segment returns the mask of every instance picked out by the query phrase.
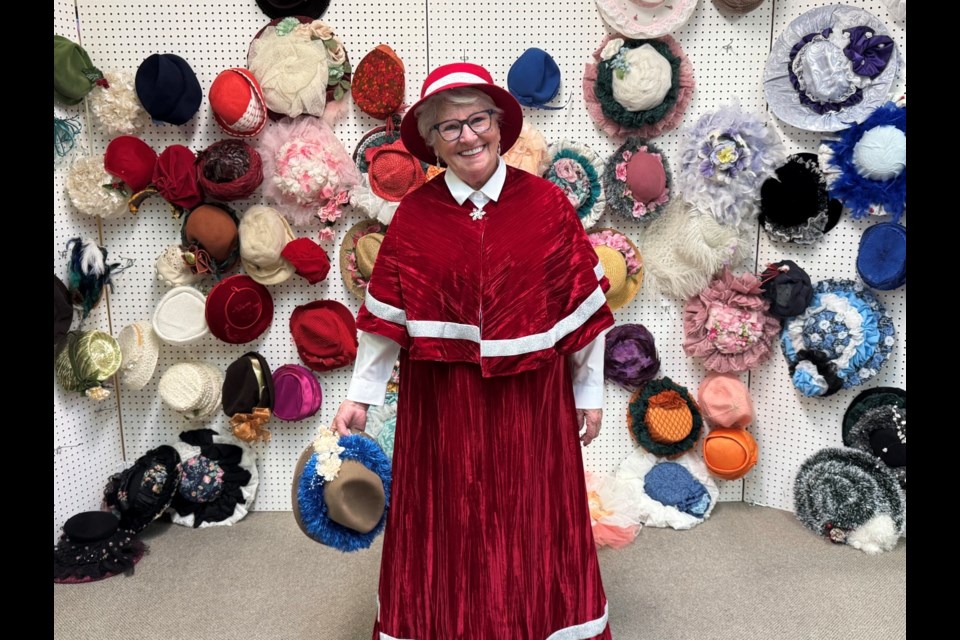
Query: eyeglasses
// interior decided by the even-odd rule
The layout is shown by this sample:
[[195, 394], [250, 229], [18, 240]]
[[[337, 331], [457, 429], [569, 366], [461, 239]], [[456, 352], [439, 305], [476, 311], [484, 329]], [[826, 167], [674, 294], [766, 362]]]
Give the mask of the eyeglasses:
[[448, 142], [453, 142], [459, 139], [462, 133], [463, 125], [467, 125], [475, 134], [479, 135], [488, 131], [492, 125], [492, 120], [493, 108], [473, 113], [463, 120], [453, 119], [443, 121], [431, 127], [438, 132], [442, 139]]

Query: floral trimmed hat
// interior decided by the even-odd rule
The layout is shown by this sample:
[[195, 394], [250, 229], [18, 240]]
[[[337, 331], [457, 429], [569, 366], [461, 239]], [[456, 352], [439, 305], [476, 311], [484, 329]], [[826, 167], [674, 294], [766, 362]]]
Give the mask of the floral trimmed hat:
[[732, 104], [704, 114], [694, 125], [685, 129], [680, 146], [680, 162], [676, 185], [686, 201], [703, 211], [709, 213], [722, 224], [738, 226], [742, 220], [750, 220], [756, 213], [760, 187], [786, 159], [786, 150], [775, 130], [760, 116], [741, 110], [738, 104]]
[[181, 231], [181, 242], [183, 249], [183, 259], [193, 272], [200, 274], [210, 274], [219, 279], [234, 269], [240, 258], [239, 245], [240, 241], [238, 217], [231, 207], [220, 203], [209, 203], [198, 206], [184, 216]]
[[894, 548], [906, 525], [906, 511], [905, 498], [893, 473], [885, 466], [879, 465], [873, 456], [855, 449], [826, 448], [817, 452], [804, 461], [797, 473], [794, 484], [794, 504], [796, 516], [807, 528], [837, 544], [846, 544], [872, 555]]
[[379, 221], [366, 219], [359, 222], [351, 227], [344, 236], [340, 249], [340, 270], [345, 285], [351, 293], [360, 299], [364, 299], [367, 285], [387, 227]]
[[[382, 405], [370, 407], [367, 416], [365, 432], [374, 437], [387, 456], [392, 459], [394, 448], [398, 393], [394, 391], [387, 391]], [[394, 367], [394, 375], [397, 371], [397, 367]]]
[[781, 334], [781, 345], [788, 364], [793, 383], [803, 395], [810, 397], [830, 396], [840, 390], [854, 387], [873, 377], [889, 357], [895, 343], [895, 330], [893, 321], [875, 295], [860, 282], [828, 279], [816, 284], [812, 302], [803, 314], [785, 322]]
[[255, 498], [259, 480], [256, 464], [256, 452], [232, 436], [224, 436], [210, 429], [201, 429], [181, 432], [179, 436], [180, 441], [172, 445], [181, 457], [181, 478], [179, 488], [172, 502], [172, 521], [176, 524], [196, 528], [234, 524], [247, 514]]
[[660, 369], [660, 360], [657, 353], [653, 336], [647, 328], [639, 324], [622, 324], [614, 327], [606, 334], [605, 343], [604, 377], [631, 391], [653, 379]]
[[676, 384], [670, 378], [665, 377], [649, 382], [642, 386], [631, 396], [628, 407], [628, 425], [639, 445], [651, 453], [659, 457], [674, 458], [694, 448], [701, 435], [703, 421], [698, 405], [686, 388]]
[[360, 110], [378, 120], [388, 120], [402, 111], [405, 94], [405, 68], [402, 61], [392, 48], [385, 44], [380, 44], [364, 56], [358, 65], [352, 79], [352, 90], [354, 102]]
[[621, 138], [633, 135], [643, 138], [653, 138], [679, 125], [692, 97], [694, 86], [693, 70], [679, 43], [668, 35], [655, 39], [630, 40], [611, 34], [605, 38], [586, 65], [583, 80], [584, 95], [588, 112], [600, 128], [611, 137]]
[[772, 112], [783, 121], [802, 129], [813, 131], [839, 131], [864, 120], [876, 109], [885, 102], [896, 79], [900, 64], [899, 53], [883, 22], [862, 8], [843, 5], [831, 5], [811, 9], [792, 21], [774, 43], [765, 68], [763, 79], [765, 95]]
[[292, 502], [294, 514], [299, 527], [311, 539], [345, 552], [368, 548], [384, 528], [390, 504], [392, 476], [390, 459], [371, 437], [361, 432], [341, 437], [331, 428], [322, 425], [316, 439], [305, 448], [297, 463], [292, 484]]
[[655, 145], [632, 136], [613, 154], [607, 162], [603, 175], [603, 186], [609, 208], [627, 218], [648, 221], [654, 219], [662, 212], [671, 195], [671, 174], [666, 157]]
[[120, 519], [120, 527], [139, 534], [151, 523], [162, 515], [170, 505], [177, 490], [181, 479], [180, 456], [172, 446], [161, 445], [140, 457], [129, 467], [122, 472], [111, 476], [104, 490], [103, 501]]
[[665, 0], [597, 0], [596, 4], [601, 17], [611, 29], [632, 38], [655, 38], [675, 31], [683, 27], [690, 18], [699, 0], [673, 0], [669, 3]]
[[121, 71], [114, 72], [108, 71], [103, 75], [109, 86], [95, 85], [87, 99], [94, 118], [98, 121], [108, 136], [131, 135], [143, 129], [151, 121], [136, 95], [133, 73]]
[[621, 464], [616, 473], [616, 478], [624, 482], [639, 495], [640, 520], [644, 525], [663, 528], [668, 527], [678, 530], [690, 529], [709, 517], [719, 498], [719, 489], [716, 482], [710, 475], [703, 461], [695, 453], [691, 452], [679, 456], [670, 461], [666, 461], [637, 447]]
[[342, 144], [325, 122], [316, 118], [283, 119], [275, 126], [269, 127], [262, 137], [259, 148], [264, 164], [263, 195], [294, 225], [305, 225], [318, 218], [329, 226], [340, 217], [341, 207], [349, 202], [351, 190], [360, 183], [360, 174]]
[[781, 328], [778, 319], [768, 313], [769, 301], [763, 297], [760, 282], [751, 272], [737, 277], [726, 268], [711, 284], [687, 302], [684, 311], [684, 351], [691, 356], [704, 358], [704, 366], [709, 370], [721, 373], [749, 371], [770, 357], [774, 338]]
[[612, 228], [602, 228], [588, 233], [588, 238], [599, 258], [610, 286], [605, 295], [611, 310], [616, 310], [627, 304], [635, 298], [641, 287], [643, 279], [643, 259], [638, 249], [626, 235]]
[[247, 66], [261, 86], [270, 118], [277, 121], [284, 116], [293, 118], [305, 114], [325, 118], [330, 122], [336, 121], [346, 108], [342, 101], [350, 87], [352, 70], [345, 48], [330, 26], [322, 21], [303, 16], [275, 18], [257, 33], [248, 50]]
[[816, 243], [838, 223], [843, 207], [840, 201], [828, 196], [826, 179], [819, 169], [816, 154], [802, 153], [789, 156], [784, 164], [776, 169], [776, 176], [766, 179], [761, 188], [759, 222], [772, 240], [807, 245]]
[[539, 174], [559, 187], [565, 194], [575, 209], [584, 228], [589, 229], [598, 221], [603, 212], [606, 202], [602, 179], [604, 165], [597, 153], [587, 146], [572, 140], [564, 139], [549, 146], [539, 168]]
[[115, 187], [113, 177], [105, 170], [102, 156], [84, 156], [75, 159], [66, 178], [66, 192], [71, 202], [77, 210], [86, 215], [97, 216], [106, 219], [117, 217], [128, 211], [127, 198], [123, 190]]
[[906, 211], [906, 103], [903, 97], [895, 103], [889, 102], [880, 107], [860, 124], [852, 126], [838, 135], [836, 139], [823, 141], [818, 152], [820, 165], [825, 175], [831, 197], [841, 200], [855, 220], [868, 215], [875, 216], [890, 215], [897, 223]]

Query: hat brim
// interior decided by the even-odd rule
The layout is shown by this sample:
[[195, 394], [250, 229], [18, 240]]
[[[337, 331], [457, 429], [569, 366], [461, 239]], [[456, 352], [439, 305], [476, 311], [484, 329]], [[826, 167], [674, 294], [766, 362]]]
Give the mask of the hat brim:
[[626, 278], [625, 284], [621, 291], [611, 294], [609, 291], [605, 294], [608, 306], [614, 311], [621, 308], [633, 300], [637, 295], [641, 288], [644, 276], [643, 259], [639, 250], [629, 237], [616, 229], [610, 228], [601, 228], [591, 231], [590, 235], [598, 234], [608, 230], [624, 238], [640, 261], [640, 270], [635, 274]]
[[503, 113], [500, 120], [500, 144], [502, 149], [510, 149], [520, 136], [523, 122], [522, 108], [515, 98], [506, 90], [491, 84], [467, 82], [454, 82], [418, 101], [406, 112], [401, 123], [401, 138], [407, 149], [417, 158], [429, 164], [437, 162], [437, 155], [420, 135], [418, 128], [418, 120], [415, 113], [426, 100], [455, 88], [474, 88], [486, 94]]
[[385, 232], [386, 225], [375, 219], [365, 219], [352, 226], [345, 234], [340, 246], [339, 259], [340, 273], [345, 286], [349, 289], [352, 294], [361, 300], [365, 300], [365, 288], [360, 286], [354, 279], [349, 269], [349, 252], [356, 249], [356, 244], [352, 239], [355, 233], [366, 230], [375, 225], [381, 227], [381, 232]]

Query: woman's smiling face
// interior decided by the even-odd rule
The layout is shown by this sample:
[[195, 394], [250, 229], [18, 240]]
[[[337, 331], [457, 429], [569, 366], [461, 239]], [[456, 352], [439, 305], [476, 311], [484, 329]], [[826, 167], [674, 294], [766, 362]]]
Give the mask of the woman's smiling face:
[[[475, 188], [480, 188], [493, 174], [499, 163], [498, 149], [500, 140], [500, 131], [496, 114], [491, 114], [490, 128], [481, 134], [476, 134], [468, 125], [463, 125], [458, 139], [452, 142], [444, 140], [438, 131], [433, 131], [433, 147], [437, 154], [452, 171], [463, 181]], [[473, 115], [484, 111], [484, 106], [479, 103], [460, 105], [447, 103], [441, 107], [438, 114], [437, 124], [448, 120], [466, 120]]]

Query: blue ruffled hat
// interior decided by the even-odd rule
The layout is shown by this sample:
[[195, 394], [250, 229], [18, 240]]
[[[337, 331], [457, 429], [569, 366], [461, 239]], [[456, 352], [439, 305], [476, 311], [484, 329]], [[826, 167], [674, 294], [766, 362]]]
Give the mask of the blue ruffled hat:
[[202, 90], [196, 75], [186, 60], [174, 54], [153, 54], [143, 61], [136, 72], [135, 83], [137, 95], [144, 108], [154, 120], [177, 125], [185, 124], [198, 112], [203, 96]]
[[702, 519], [710, 507], [711, 500], [706, 488], [701, 482], [694, 477], [688, 469], [675, 462], [662, 462], [655, 465], [644, 478], [644, 491], [653, 499], [667, 506], [672, 506], [683, 512]]
[[856, 265], [858, 273], [866, 285], [876, 290], [892, 290], [898, 288], [906, 283], [906, 228], [896, 223], [891, 222], [874, 225], [865, 230], [861, 237]]
[[529, 48], [516, 60], [509, 70], [507, 80], [509, 92], [514, 96], [521, 105], [535, 108], [556, 110], [564, 108], [563, 106], [555, 107], [545, 105], [557, 96], [560, 86], [560, 69], [550, 54], [540, 48]]
[[817, 283], [811, 303], [803, 314], [785, 322], [781, 334], [781, 344], [794, 384], [803, 395], [810, 397], [830, 396], [840, 390], [854, 387], [873, 377], [888, 358], [895, 343], [895, 331], [893, 321], [875, 295], [860, 282], [828, 279]]

